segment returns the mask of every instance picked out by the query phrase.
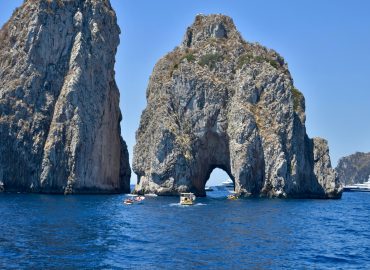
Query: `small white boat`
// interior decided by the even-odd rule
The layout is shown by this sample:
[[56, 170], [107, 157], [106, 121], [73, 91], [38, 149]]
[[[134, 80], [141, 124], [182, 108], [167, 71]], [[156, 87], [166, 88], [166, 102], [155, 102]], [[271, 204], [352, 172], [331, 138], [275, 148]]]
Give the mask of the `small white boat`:
[[140, 196], [133, 194], [129, 194], [127, 199], [126, 199], [122, 202], [127, 205], [131, 205], [135, 203], [139, 203], [143, 201], [145, 198], [144, 196]]
[[370, 174], [368, 180], [368, 181], [365, 182], [361, 184], [356, 184], [344, 186], [343, 191], [348, 192], [370, 192]]
[[146, 196], [144, 197], [158, 197], [158, 195], [153, 193], [149, 193], [144, 195]]
[[213, 191], [214, 189], [212, 187], [206, 186], [205, 189], [205, 191]]
[[127, 205], [132, 205], [134, 202], [134, 200], [130, 199], [126, 199], [122, 202]]
[[183, 205], [193, 205], [194, 201], [195, 201], [196, 197], [193, 193], [181, 193], [180, 198], [180, 204]]
[[232, 180], [230, 179], [227, 180], [221, 183], [222, 186], [227, 187], [234, 187], [234, 184]]
[[137, 202], [140, 202], [146, 199], [145, 198], [144, 196], [137, 196], [137, 198], [136, 196], [134, 200]]

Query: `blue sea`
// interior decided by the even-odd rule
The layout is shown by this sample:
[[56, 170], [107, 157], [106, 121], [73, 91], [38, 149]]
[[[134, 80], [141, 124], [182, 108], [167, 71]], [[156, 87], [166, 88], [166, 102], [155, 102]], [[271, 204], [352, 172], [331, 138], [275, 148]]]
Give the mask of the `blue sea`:
[[198, 198], [194, 206], [179, 206], [177, 197], [162, 197], [148, 198], [140, 204], [124, 205], [122, 202], [126, 195], [96, 196], [85, 195], [73, 196], [22, 194], [0, 194], [0, 269], [7, 269], [370, 269], [370, 193], [344, 193], [342, 200], [295, 200], [273, 199], [247, 199], [231, 201], [225, 199], [227, 192], [223, 190], [209, 192], [207, 198]]

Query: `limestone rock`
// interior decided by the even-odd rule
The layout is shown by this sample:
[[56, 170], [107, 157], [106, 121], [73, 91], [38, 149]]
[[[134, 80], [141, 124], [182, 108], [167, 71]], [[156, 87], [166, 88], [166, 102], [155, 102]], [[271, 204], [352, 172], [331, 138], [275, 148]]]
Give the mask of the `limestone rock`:
[[226, 171], [234, 182], [236, 192], [249, 196], [329, 198], [341, 198], [342, 188], [331, 166], [326, 141], [319, 139], [310, 140], [306, 135], [305, 122], [305, 103], [303, 95], [295, 88], [286, 63], [283, 58], [274, 51], [260, 45], [245, 42], [237, 30], [231, 18], [221, 15], [198, 15], [193, 24], [187, 30], [182, 44], [164, 57], [156, 64], [147, 89], [147, 106], [142, 115], [140, 125], [136, 135], [137, 141], [134, 151], [133, 168], [138, 177], [138, 182], [135, 189], [136, 193], [156, 193], [160, 195], [173, 195], [187, 191], [195, 192], [199, 196], [205, 196], [205, 184], [214, 168], [220, 168]]
[[120, 134], [121, 113], [119, 107], [119, 93], [115, 81], [114, 65], [120, 30], [117, 24], [116, 15], [108, 1], [89, 0], [79, 1], [55, 0], [26, 0], [22, 6], [15, 11], [12, 17], [3, 27], [0, 32], [0, 178], [6, 191], [18, 191], [60, 193], [106, 193], [129, 192], [130, 171], [127, 148]]
[[362, 183], [367, 181], [370, 175], [370, 153], [357, 152], [357, 153], [344, 157], [340, 159], [336, 168], [336, 171], [341, 182], [347, 185], [358, 183]]

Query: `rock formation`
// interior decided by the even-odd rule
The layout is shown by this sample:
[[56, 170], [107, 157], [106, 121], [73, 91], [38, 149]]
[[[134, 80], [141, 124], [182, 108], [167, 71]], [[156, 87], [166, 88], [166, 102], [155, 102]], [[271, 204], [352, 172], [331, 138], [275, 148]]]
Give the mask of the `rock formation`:
[[136, 193], [156, 193], [160, 195], [174, 195], [180, 192], [193, 191], [199, 196], [205, 196], [205, 184], [214, 168], [220, 168], [226, 171], [235, 184], [235, 191], [246, 196], [325, 198], [341, 198], [342, 188], [331, 166], [327, 141], [318, 138], [310, 139], [306, 136], [305, 121], [305, 103], [303, 95], [295, 88], [286, 63], [282, 57], [275, 52], [260, 45], [245, 42], [235, 27], [231, 18], [221, 15], [198, 15], [192, 26], [187, 29], [184, 39], [181, 45], [158, 61], [153, 71], [147, 91], [147, 106], [142, 115], [134, 153], [133, 168], [138, 177], [138, 182], [135, 188]]
[[119, 94], [114, 77], [114, 66], [120, 31], [115, 14], [108, 0], [103, 1], [93, 0], [70, 1], [64, 0], [27, 0], [13, 15], [0, 31], [0, 179], [6, 191], [46, 192], [51, 193], [106, 193], [129, 192], [130, 170], [126, 145], [120, 135], [120, 127], [121, 115], [119, 107]]
[[349, 184], [362, 183], [367, 181], [370, 175], [370, 153], [357, 152], [357, 153], [344, 157], [340, 159], [336, 168], [336, 171], [341, 182], [347, 185]]

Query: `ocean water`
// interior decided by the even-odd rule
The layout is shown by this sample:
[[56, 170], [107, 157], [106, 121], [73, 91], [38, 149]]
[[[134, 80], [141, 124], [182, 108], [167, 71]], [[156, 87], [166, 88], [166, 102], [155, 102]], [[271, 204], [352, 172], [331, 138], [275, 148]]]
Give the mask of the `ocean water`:
[[178, 198], [170, 197], [147, 198], [143, 203], [129, 206], [122, 203], [125, 195], [99, 196], [82, 195], [78, 196], [41, 195], [29, 194], [0, 194], [0, 269], [202, 269], [370, 269], [370, 193], [344, 193], [342, 200], [293, 200], [271, 199], [250, 199], [231, 201], [225, 199], [226, 191], [214, 191], [206, 198], [198, 198], [195, 206], [185, 207], [178, 205]]

